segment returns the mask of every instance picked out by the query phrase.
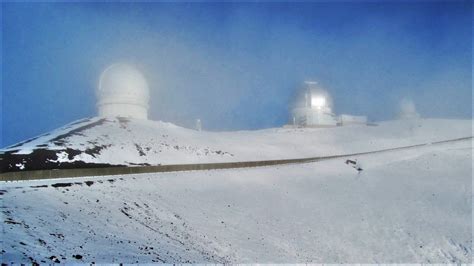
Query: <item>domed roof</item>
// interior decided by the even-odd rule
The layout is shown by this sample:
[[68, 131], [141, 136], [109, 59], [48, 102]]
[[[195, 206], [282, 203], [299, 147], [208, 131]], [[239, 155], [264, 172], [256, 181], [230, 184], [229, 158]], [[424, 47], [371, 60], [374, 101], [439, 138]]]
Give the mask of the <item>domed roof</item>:
[[401, 100], [399, 107], [399, 111], [398, 118], [401, 119], [419, 118], [420, 115], [418, 113], [416, 109], [414, 102], [410, 99], [405, 98]]
[[328, 107], [328, 108], [332, 108], [332, 98], [328, 92], [320, 86], [317, 82], [311, 81], [307, 81], [306, 80], [305, 85], [307, 91], [310, 95], [309, 97], [310, 105], [314, 107], [314, 106], [318, 106], [322, 105]]
[[114, 64], [105, 69], [101, 75], [98, 86], [97, 91], [98, 102], [97, 105], [112, 104], [120, 103], [123, 104], [131, 104], [140, 105], [147, 108], [149, 99], [149, 88], [145, 78], [142, 73], [138, 71], [138, 69], [130, 65], [121, 63], [119, 64]]
[[305, 81], [303, 88], [299, 93], [295, 105], [296, 108], [305, 107], [324, 110], [330, 112], [333, 105], [332, 98], [330, 94], [321, 86], [317, 82], [313, 81]]

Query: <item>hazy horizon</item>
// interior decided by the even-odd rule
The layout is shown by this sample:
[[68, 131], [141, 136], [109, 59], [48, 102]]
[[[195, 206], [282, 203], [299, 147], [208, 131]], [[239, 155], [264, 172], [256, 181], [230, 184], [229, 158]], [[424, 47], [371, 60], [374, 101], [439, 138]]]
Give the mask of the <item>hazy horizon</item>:
[[371, 121], [389, 120], [395, 118], [400, 101], [405, 98], [412, 99], [422, 117], [472, 119], [472, 2], [451, 3], [249, 3], [2, 3], [2, 84], [1, 147], [41, 134], [78, 119], [96, 115], [95, 96], [96, 83], [103, 69], [116, 62], [127, 62], [138, 65], [145, 75], [151, 88], [150, 119], [171, 122], [191, 128], [198, 117], [206, 130], [232, 130], [277, 127], [288, 122], [289, 106], [305, 80], [316, 80], [329, 91], [333, 99], [335, 114], [367, 115]]

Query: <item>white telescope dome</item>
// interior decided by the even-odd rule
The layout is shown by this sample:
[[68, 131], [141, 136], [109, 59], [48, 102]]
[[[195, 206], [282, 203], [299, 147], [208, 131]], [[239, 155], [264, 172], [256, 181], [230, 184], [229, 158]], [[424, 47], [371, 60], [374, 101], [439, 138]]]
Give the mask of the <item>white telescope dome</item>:
[[296, 107], [305, 107], [330, 113], [332, 112], [333, 103], [331, 95], [316, 82], [312, 81], [305, 81], [303, 90], [301, 90], [296, 103]]
[[97, 104], [99, 112], [99, 116], [110, 117], [127, 117], [143, 119], [147, 119], [148, 116], [149, 88], [145, 78], [142, 73], [132, 66], [127, 64], [113, 64], [104, 70], [100, 78], [97, 90], [97, 96], [98, 100]]
[[293, 123], [300, 126], [320, 127], [337, 126], [337, 121], [332, 109], [332, 99], [329, 93], [324, 89], [315, 81], [305, 81], [303, 90], [301, 90], [300, 95], [292, 111]]
[[415, 119], [420, 117], [420, 116], [417, 111], [414, 102], [410, 99], [405, 98], [400, 102], [398, 118], [401, 119]]
[[324, 89], [316, 82], [312, 81], [306, 81], [305, 83], [309, 99], [309, 106], [312, 108], [320, 109], [321, 110], [323, 109], [329, 112], [331, 112], [332, 106], [332, 99], [329, 93]]

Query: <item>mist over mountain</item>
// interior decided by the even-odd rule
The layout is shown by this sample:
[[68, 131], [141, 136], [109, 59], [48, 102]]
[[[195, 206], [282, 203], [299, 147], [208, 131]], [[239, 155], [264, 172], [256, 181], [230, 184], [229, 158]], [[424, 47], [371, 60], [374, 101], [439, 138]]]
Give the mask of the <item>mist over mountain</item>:
[[250, 3], [2, 3], [3, 14], [2, 27], [3, 46], [2, 69], [2, 147], [46, 132], [75, 120], [96, 115], [95, 90], [101, 72], [110, 64], [121, 61], [139, 65], [150, 84], [152, 101], [150, 118], [193, 128], [196, 119], [201, 119], [204, 128], [210, 130], [257, 129], [280, 126], [288, 122], [290, 105], [305, 80], [318, 80], [332, 95], [337, 113], [365, 114], [373, 121], [388, 120], [397, 116], [399, 103], [404, 98], [412, 99], [422, 117], [471, 118], [472, 9], [470, 2], [449, 3]]

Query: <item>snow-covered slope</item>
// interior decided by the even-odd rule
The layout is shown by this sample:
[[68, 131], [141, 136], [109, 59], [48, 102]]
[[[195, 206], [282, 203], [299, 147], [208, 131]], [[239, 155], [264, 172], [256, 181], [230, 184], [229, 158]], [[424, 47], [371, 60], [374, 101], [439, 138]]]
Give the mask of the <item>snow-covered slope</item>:
[[[434, 263], [471, 262], [472, 254], [472, 144], [470, 140], [355, 157], [365, 169], [359, 173], [345, 163], [345, 158], [312, 163], [256, 168], [132, 175], [2, 183], [2, 262], [97, 262], [142, 262], [296, 262], [407, 263]], [[362, 149], [429, 140], [460, 137], [460, 121], [424, 121], [421, 128], [398, 130], [397, 121], [372, 128], [341, 128], [326, 130], [292, 130], [274, 129], [257, 132], [224, 133], [222, 137], [214, 133], [199, 133], [164, 124], [130, 123], [127, 128], [134, 130], [138, 127], [151, 128], [139, 144], [157, 149], [148, 138], [154, 138], [197, 149], [162, 149], [163, 154], [177, 154], [167, 161], [178, 160], [179, 151], [194, 155], [185, 158], [204, 158], [208, 160], [244, 158], [244, 151], [249, 158], [289, 156]], [[203, 147], [228, 152], [235, 156], [213, 154], [206, 157], [197, 155]], [[254, 148], [262, 154], [251, 155], [251, 145], [259, 140], [263, 141]], [[136, 139], [113, 148], [134, 147]], [[97, 133], [95, 138], [105, 144], [108, 140]], [[82, 136], [78, 135], [69, 140], [77, 144]], [[307, 147], [292, 147], [297, 143], [306, 143]], [[153, 135], [159, 130], [168, 137]], [[148, 158], [162, 158], [151, 152]], [[285, 148], [278, 147], [275, 143], [283, 143]], [[111, 158], [101, 153], [100, 159]], [[106, 135], [105, 125], [100, 132]], [[131, 160], [128, 156], [120, 160]]]
[[106, 165], [150, 165], [242, 161], [295, 158], [343, 154], [403, 146], [441, 140], [471, 136], [471, 120], [451, 120], [429, 119], [412, 121], [406, 120], [383, 122], [376, 126], [356, 126], [319, 129], [313, 128], [277, 128], [253, 131], [223, 132], [201, 132], [184, 128], [168, 123], [145, 120], [137, 120], [121, 118], [107, 119], [96, 117], [75, 122], [52, 132], [1, 150], [0, 157], [3, 171], [85, 167], [98, 167]]

